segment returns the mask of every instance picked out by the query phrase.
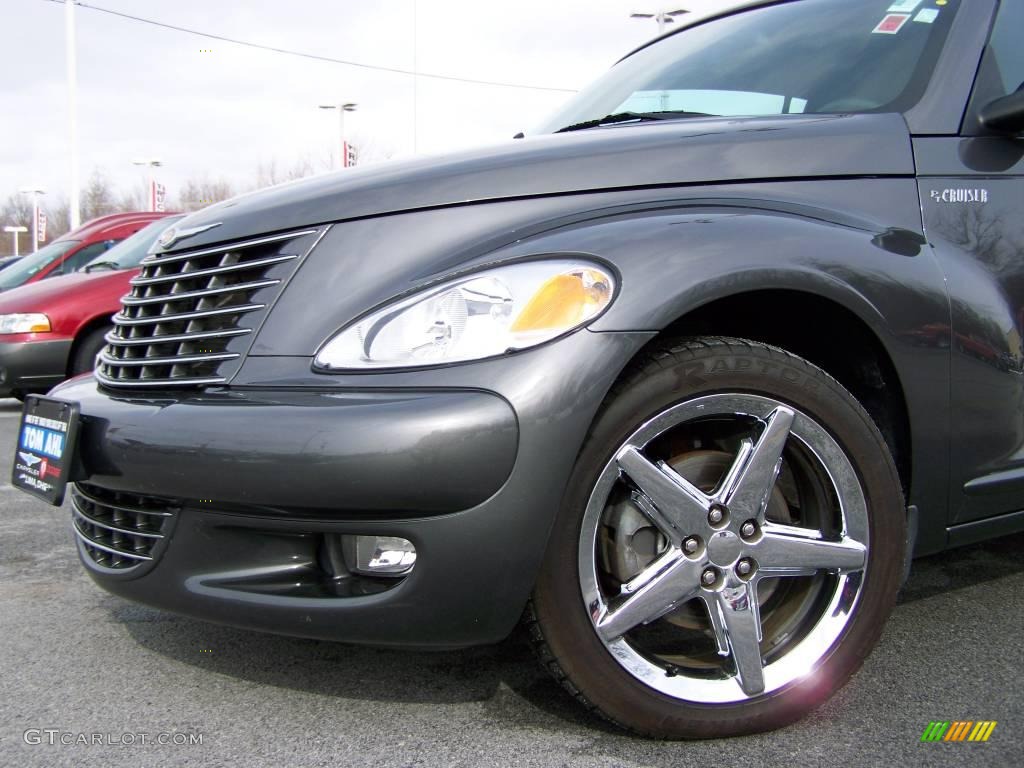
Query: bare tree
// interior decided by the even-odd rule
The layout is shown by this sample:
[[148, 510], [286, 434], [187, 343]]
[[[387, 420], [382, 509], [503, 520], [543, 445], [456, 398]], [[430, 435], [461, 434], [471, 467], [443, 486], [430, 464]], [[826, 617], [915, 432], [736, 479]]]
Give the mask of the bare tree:
[[394, 147], [381, 141], [379, 137], [375, 135], [356, 134], [352, 142], [357, 151], [358, 165], [372, 164], [393, 159], [397, 153]]
[[1024, 244], [1014, 239], [1016, 217], [1007, 216], [1005, 211], [994, 211], [977, 207], [962, 206], [956, 209], [939, 211], [936, 221], [936, 229], [947, 240], [972, 254], [997, 273], [1020, 272], [1020, 255], [1024, 248]]
[[32, 228], [33, 204], [29, 196], [15, 193], [10, 195], [0, 208], [0, 223], [4, 226], [23, 226]]
[[115, 193], [106, 175], [99, 169], [94, 169], [84, 190], [81, 197], [82, 215], [83, 220], [88, 220], [118, 212], [118, 207], [115, 197]]
[[231, 183], [223, 178], [215, 180], [190, 178], [186, 181], [179, 194], [174, 209], [186, 212], [191, 212], [234, 196], [235, 192]]
[[[140, 182], [122, 190], [116, 189], [103, 169], [95, 168], [90, 176], [81, 196], [81, 212], [83, 221], [118, 212], [147, 210], [148, 205], [148, 183]], [[204, 177], [187, 179], [169, 209], [190, 212], [231, 197], [241, 191], [254, 188], [251, 183], [239, 187], [225, 178], [211, 179]], [[282, 167], [277, 158], [257, 165], [254, 182], [257, 189], [301, 179], [332, 168], [332, 155], [311, 153], [294, 159], [290, 166]], [[26, 195], [10, 194], [0, 207], [0, 225], [32, 226], [32, 202]], [[64, 196], [53, 198], [46, 198], [44, 204], [47, 215], [47, 241], [52, 241], [69, 230], [69, 204]], [[360, 165], [389, 160], [395, 153], [392, 147], [383, 145], [372, 136], [358, 136], [353, 143], [358, 147]]]
[[70, 206], [66, 197], [61, 196], [50, 202], [46, 207], [47, 219], [47, 240], [51, 242], [69, 231], [70, 227]]
[[279, 169], [276, 159], [272, 159], [267, 163], [262, 162], [258, 164], [256, 172], [256, 188], [259, 189], [310, 176], [317, 172], [316, 163], [312, 157], [308, 155], [299, 159], [287, 170]]
[[13, 253], [13, 247], [12, 237], [2, 231], [2, 226], [19, 226], [24, 227], [29, 231], [17, 235], [20, 252], [25, 253], [26, 246], [31, 251], [31, 233], [33, 210], [32, 203], [28, 196], [16, 193], [9, 195], [0, 208], [0, 234], [2, 238], [0, 242], [0, 253], [6, 254]]
[[121, 211], [127, 212], [144, 211], [148, 210], [149, 202], [149, 182], [139, 182], [119, 194], [117, 201], [117, 208]]

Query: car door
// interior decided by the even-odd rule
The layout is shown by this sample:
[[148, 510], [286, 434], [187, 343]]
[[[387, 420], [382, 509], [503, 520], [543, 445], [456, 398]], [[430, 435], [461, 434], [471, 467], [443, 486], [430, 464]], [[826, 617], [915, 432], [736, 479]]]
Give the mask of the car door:
[[965, 524], [1024, 509], [1024, 138], [987, 133], [978, 122], [978, 111], [991, 101], [1024, 86], [1024, 47], [1019, 38], [1024, 26], [1024, 0], [1002, 0], [981, 64], [959, 137], [915, 137], [914, 146], [926, 233], [946, 275], [950, 291], [951, 439], [950, 503], [952, 543], [973, 539], [988, 523]]

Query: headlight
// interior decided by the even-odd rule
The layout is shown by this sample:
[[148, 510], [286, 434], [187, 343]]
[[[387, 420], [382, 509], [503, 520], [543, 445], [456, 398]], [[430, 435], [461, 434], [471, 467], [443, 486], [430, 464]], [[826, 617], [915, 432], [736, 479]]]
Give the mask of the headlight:
[[427, 289], [366, 316], [341, 331], [326, 344], [316, 357], [316, 366], [329, 369], [361, 369], [422, 366], [486, 358], [537, 345], [579, 328], [602, 312], [614, 298], [615, 284], [610, 272], [589, 262], [562, 260], [541, 260], [504, 266], [468, 275]]
[[28, 314], [8, 314], [0, 315], [0, 334], [8, 334], [42, 332], [52, 331], [49, 319], [45, 314], [37, 313]]

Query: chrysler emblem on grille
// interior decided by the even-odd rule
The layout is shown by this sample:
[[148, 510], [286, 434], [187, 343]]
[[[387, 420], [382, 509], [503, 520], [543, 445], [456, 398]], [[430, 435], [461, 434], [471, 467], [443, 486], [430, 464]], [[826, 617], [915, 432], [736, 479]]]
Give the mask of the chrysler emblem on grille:
[[159, 247], [165, 249], [169, 248], [179, 241], [216, 227], [221, 226], [221, 222], [189, 228], [180, 229], [172, 227], [164, 231], [160, 236], [157, 242]]

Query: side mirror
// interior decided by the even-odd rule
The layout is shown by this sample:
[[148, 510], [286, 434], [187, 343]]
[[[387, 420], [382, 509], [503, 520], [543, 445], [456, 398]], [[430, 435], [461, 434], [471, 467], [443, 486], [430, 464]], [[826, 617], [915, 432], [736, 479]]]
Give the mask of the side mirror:
[[1015, 93], [1002, 97], [991, 102], [982, 109], [979, 115], [980, 124], [988, 129], [1002, 133], [1013, 134], [1019, 134], [1024, 133], [1024, 89], [1019, 89]]

